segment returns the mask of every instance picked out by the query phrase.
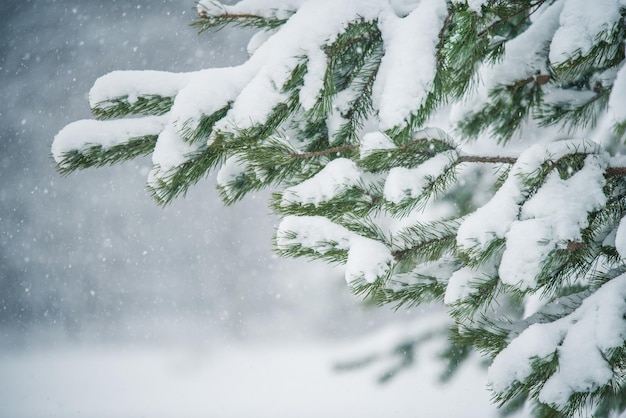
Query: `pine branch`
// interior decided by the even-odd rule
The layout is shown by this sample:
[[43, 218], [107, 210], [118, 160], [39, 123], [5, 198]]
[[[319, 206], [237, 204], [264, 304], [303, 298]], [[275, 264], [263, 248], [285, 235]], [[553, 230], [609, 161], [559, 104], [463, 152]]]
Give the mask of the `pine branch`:
[[134, 115], [138, 114], [159, 116], [169, 112], [174, 102], [174, 97], [164, 97], [156, 95], [141, 96], [131, 100], [129, 96], [125, 96], [97, 103], [91, 110], [93, 115], [100, 120], [113, 119], [129, 115]]
[[224, 118], [232, 106], [232, 102], [229, 102], [222, 108], [209, 115], [204, 115], [200, 118], [200, 122], [195, 126], [192, 125], [190, 121], [185, 122], [180, 132], [183, 139], [189, 143], [192, 144], [202, 141], [207, 141], [213, 133], [213, 128], [218, 121]]
[[147, 187], [153, 198], [159, 204], [164, 206], [172, 202], [176, 198], [180, 196], [185, 196], [189, 188], [208, 175], [210, 169], [223, 161], [224, 157], [223, 153], [219, 151], [219, 141], [207, 147], [206, 146], [188, 156], [189, 159], [184, 163], [160, 175], [154, 182]]
[[331, 199], [317, 204], [311, 203], [286, 203], [283, 198], [282, 194], [276, 193], [270, 203], [270, 207], [277, 213], [284, 215], [309, 216], [323, 216], [335, 222], [346, 225], [340, 221], [347, 214], [352, 214], [356, 216], [365, 216], [376, 208], [376, 202], [370, 197], [366, 191], [356, 187], [345, 191], [337, 195]]
[[460, 345], [469, 345], [475, 347], [484, 354], [493, 357], [502, 351], [507, 345], [507, 337], [509, 333], [508, 327], [504, 327], [502, 323], [495, 322], [483, 315], [478, 319], [468, 324], [458, 322], [452, 329], [452, 340]]
[[508, 402], [526, 394], [533, 398], [537, 398], [546, 381], [558, 368], [558, 356], [556, 351], [542, 358], [535, 357], [531, 361], [532, 373], [522, 382], [517, 381], [503, 393], [497, 392], [494, 393], [493, 399], [501, 408]]
[[[383, 154], [388, 158], [390, 154], [398, 152], [408, 158], [418, 158], [424, 154], [428, 158], [434, 157], [432, 145], [438, 142], [428, 138], [418, 138], [396, 148], [372, 153], [360, 162], [368, 168], [379, 168], [384, 166], [379, 160], [374, 160], [378, 153]], [[462, 154], [457, 159], [457, 163], [470, 163], [501, 164], [514, 165], [517, 161], [517, 157], [501, 156], [486, 156]], [[293, 153], [289, 154], [292, 158], [306, 159], [327, 156], [341, 156], [344, 151], [355, 151], [360, 149], [360, 145], [356, 144], [333, 147], [313, 152], [301, 153]], [[615, 167], [611, 166], [606, 169], [606, 177], [626, 176], [626, 167]], [[390, 164], [384, 164], [391, 166], [414, 166], [414, 164], [404, 164], [396, 160]], [[555, 167], [560, 165], [563, 161], [563, 158], [552, 163]], [[583, 155], [588, 155], [583, 153], [573, 153], [568, 156]], [[450, 149], [448, 145], [443, 145], [444, 149]], [[419, 151], [415, 151], [414, 147], [419, 147]], [[428, 147], [428, 153], [423, 149]]]
[[[515, 7], [518, 6], [517, 2], [509, 2], [503, 1], [499, 2], [494, 9], [496, 15], [505, 16], [492, 23], [480, 32], [477, 36], [482, 37], [492, 32], [500, 26], [518, 18], [522, 15], [526, 18], [528, 18], [538, 10], [547, 0], [539, 0], [533, 3], [529, 2], [522, 2], [523, 6], [516, 10]], [[519, 22], [516, 26], [520, 26]]]
[[458, 165], [458, 160], [451, 159], [441, 174], [426, 177], [427, 182], [423, 186], [420, 192], [417, 196], [408, 196], [399, 202], [386, 202], [386, 209], [392, 216], [405, 217], [416, 210], [422, 210], [430, 200], [434, 199], [442, 195], [450, 187], [456, 182], [457, 177], [457, 173], [456, 169]]
[[560, 102], [549, 104], [543, 103], [537, 111], [536, 118], [539, 120], [540, 126], [550, 126], [559, 123], [570, 132], [580, 128], [595, 127], [597, 123], [597, 115], [603, 112], [606, 108], [610, 97], [611, 89], [598, 86], [594, 89], [594, 95], [580, 103], [564, 102]]
[[333, 147], [318, 151], [313, 152], [299, 153], [293, 153], [289, 154], [291, 157], [299, 159], [305, 159], [318, 157], [327, 156], [331, 155], [340, 156], [342, 152], [347, 151], [353, 151], [359, 149], [359, 145], [354, 144], [352, 145], [345, 145]]
[[87, 145], [81, 149], [73, 150], [64, 153], [60, 162], [58, 162], [56, 167], [60, 174], [66, 175], [74, 171], [94, 167], [100, 167], [130, 160], [140, 156], [144, 156], [150, 154], [153, 150], [157, 140], [157, 135], [150, 135], [141, 137], [131, 138], [124, 143], [108, 147], [100, 145]]
[[[355, 76], [352, 83], [348, 89], [353, 90], [357, 92], [357, 96], [349, 102], [349, 109], [342, 111], [341, 117], [347, 121], [340, 127], [335, 136], [331, 139], [332, 143], [345, 143], [352, 144], [358, 142], [358, 132], [362, 127], [364, 122], [373, 111], [371, 94], [374, 82], [378, 73], [383, 53], [383, 49], [381, 44], [376, 44], [372, 52], [372, 63], [368, 66], [364, 64], [360, 70]], [[367, 56], [371, 54], [364, 54]]]
[[398, 310], [403, 307], [408, 309], [434, 302], [442, 303], [446, 288], [446, 283], [434, 277], [415, 275], [412, 283], [397, 282], [392, 278], [388, 281], [387, 286], [383, 292], [381, 292], [384, 296], [380, 297], [376, 302], [380, 305], [393, 304], [393, 309]]
[[398, 250], [392, 252], [393, 257], [398, 261], [405, 259], [408, 255], [411, 259], [416, 259], [420, 262], [434, 261], [440, 259], [447, 253], [453, 253], [456, 245], [456, 233], [438, 236], [422, 241], [411, 247]]
[[530, 116], [531, 111], [542, 103], [544, 92], [541, 87], [550, 81], [550, 76], [540, 75], [517, 81], [512, 84], [498, 86], [489, 92], [489, 99], [481, 110], [468, 114], [459, 124], [459, 131], [467, 138], [476, 138], [483, 132], [488, 131], [495, 138], [498, 143], [505, 143], [510, 140], [520, 127]]
[[268, 17], [247, 13], [229, 13], [225, 11], [218, 15], [210, 14], [206, 9], [202, 9], [197, 12], [200, 20], [193, 22], [190, 26], [198, 29], [198, 33], [202, 33], [211, 29], [220, 30], [228, 26], [244, 28], [252, 28], [270, 30], [276, 29], [287, 22], [288, 18], [279, 19], [279, 18]]
[[[416, 167], [439, 154], [448, 151], [455, 150], [455, 145], [448, 138], [439, 136], [437, 131], [432, 133], [434, 135], [422, 136], [403, 143], [396, 147], [382, 150], [375, 150], [371, 152], [360, 161], [360, 165], [372, 172], [377, 172], [386, 171], [396, 167], [402, 167], [411, 168]], [[425, 133], [431, 133], [430, 131]]]
[[461, 155], [458, 160], [459, 163], [483, 163], [506, 164], [515, 164], [517, 161], [517, 159], [513, 157], [488, 156], [463, 155]]
[[[480, 312], [486, 311], [491, 304], [495, 303], [497, 296], [503, 291], [499, 276], [493, 277], [485, 277], [481, 280], [468, 283], [472, 290], [468, 296], [462, 300], [451, 305], [451, 314], [457, 321], [462, 322], [471, 321]], [[478, 326], [483, 324], [478, 324]]]
[[347, 252], [348, 251], [336, 248], [336, 243], [329, 241], [328, 242], [319, 244], [326, 244], [330, 249], [322, 253], [313, 249], [298, 244], [294, 244], [287, 247], [282, 247], [278, 248], [275, 244], [275, 251], [280, 257], [299, 258], [308, 258], [312, 260], [322, 260], [334, 264], [345, 264], [348, 256]]

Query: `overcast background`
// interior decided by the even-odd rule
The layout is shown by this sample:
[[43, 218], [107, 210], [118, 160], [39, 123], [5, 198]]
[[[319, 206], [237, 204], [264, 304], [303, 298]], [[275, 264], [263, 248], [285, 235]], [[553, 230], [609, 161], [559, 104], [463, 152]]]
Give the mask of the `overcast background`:
[[[380, 416], [381, 411], [395, 411], [394, 417], [414, 416], [416, 405], [436, 402], [437, 396], [422, 392], [433, 385], [421, 376], [423, 387], [419, 399], [411, 396], [421, 386], [413, 379], [400, 390], [376, 387], [372, 374], [362, 374], [344, 383], [331, 383], [334, 349], [319, 348], [345, 342], [414, 317], [416, 313], [368, 307], [350, 294], [340, 272], [317, 263], [275, 259], [271, 251], [271, 238], [276, 220], [267, 210], [267, 194], [259, 193], [232, 207], [224, 208], [210, 178], [194, 187], [188, 195], [165, 208], [157, 207], [144, 189], [150, 158], [111, 167], [88, 170], [61, 177], [55, 170], [49, 151], [54, 135], [69, 122], [90, 117], [87, 94], [96, 78], [114, 69], [192, 71], [211, 66], [232, 66], [245, 60], [246, 32], [226, 30], [199, 35], [188, 25], [195, 19], [194, 1], [3, 0], [0, 9], [0, 416], [22, 417], [61, 416], [272, 416], [324, 416], [360, 411], [361, 416]], [[487, 395], [471, 373], [471, 384], [459, 387], [468, 404], [458, 400], [449, 407], [465, 408], [464, 416], [483, 416]], [[292, 389], [293, 377], [278, 379], [272, 396], [258, 391], [259, 386], [273, 387], [266, 377], [289, 370], [308, 383], [296, 397], [279, 391]], [[173, 402], [168, 396], [181, 368], [195, 371], [184, 380], [186, 399]], [[254, 415], [243, 415], [241, 399], [255, 394]], [[222, 353], [210, 362], [196, 352], [210, 349]], [[171, 346], [195, 351], [193, 356], [171, 353]], [[109, 402], [100, 394], [119, 390], [117, 401]], [[320, 402], [314, 395], [332, 394], [337, 399]], [[209, 387], [215, 394], [211, 406], [204, 404]], [[86, 373], [100, 382], [94, 387], [85, 384]], [[293, 354], [311, 351], [313, 355], [302, 359]], [[215, 405], [218, 398], [233, 409]], [[435, 412], [425, 416], [454, 416]], [[285, 402], [284, 415], [276, 407]], [[114, 375], [114, 370], [126, 370], [126, 374]]]
[[[272, 325], [275, 332], [298, 325], [281, 323], [298, 316], [299, 333], [355, 332], [354, 323], [346, 323], [358, 303], [347, 291], [339, 273], [296, 265], [286, 278], [286, 261], [272, 257], [271, 240], [275, 219], [268, 212], [265, 193], [252, 197], [233, 207], [224, 208], [215, 190], [212, 177], [194, 187], [189, 195], [164, 209], [156, 206], [144, 188], [150, 164], [149, 157], [111, 168], [88, 170], [63, 177], [56, 173], [49, 149], [54, 135], [67, 123], [90, 116], [86, 94], [96, 78], [116, 69], [191, 71], [206, 67], [235, 65], [245, 59], [246, 33], [226, 31], [199, 35], [187, 25], [195, 18], [192, 1], [49, 1], [2, 2], [2, 88], [0, 139], [0, 325], [13, 335], [9, 343], [18, 343], [20, 335], [53, 330], [73, 339], [161, 339], [178, 332], [177, 339], [214, 335], [243, 336], [267, 332], [268, 317], [281, 321]], [[199, 330], [181, 330], [180, 321], [196, 320]]]

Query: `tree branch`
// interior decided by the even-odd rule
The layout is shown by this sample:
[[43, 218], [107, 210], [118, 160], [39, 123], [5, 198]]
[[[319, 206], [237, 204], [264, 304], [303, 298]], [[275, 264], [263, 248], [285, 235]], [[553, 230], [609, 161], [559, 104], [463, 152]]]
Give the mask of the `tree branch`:
[[359, 146], [355, 144], [351, 145], [347, 145], [330, 148], [323, 150], [313, 152], [303, 153], [291, 153], [290, 156], [294, 158], [309, 158], [327, 155], [337, 153], [344, 151], [354, 150], [359, 148]]
[[446, 235], [421, 242], [421, 243], [412, 247], [400, 250], [392, 251], [392, 255], [396, 261], [400, 261], [407, 254], [418, 251], [422, 248], [426, 247], [432, 244], [446, 240], [456, 239], [457, 235], [455, 231], [455, 233]]
[[537, 74], [539, 75], [534, 75], [524, 79], [518, 81], [512, 85], [506, 87], [509, 91], [516, 90], [521, 87], [534, 82], [536, 86], [541, 86], [551, 81], [551, 76], [544, 74]]
[[443, 60], [441, 51], [445, 42], [445, 38], [454, 15], [456, 10], [453, 4], [449, 10], [445, 20], [439, 33], [439, 40], [436, 49], [436, 54], [438, 66], [442, 63]]
[[[503, 164], [514, 164], [518, 161], [516, 157], [497, 156], [462, 155], [457, 159], [456, 163], [480, 163]], [[305, 153], [293, 153], [289, 154], [291, 157], [300, 159], [317, 157], [334, 154], [345, 151], [357, 150], [360, 146], [356, 144], [352, 144], [330, 148], [318, 151]], [[626, 167], [608, 167], [605, 172], [606, 177], [626, 176]], [[428, 138], [419, 138], [397, 148], [399, 150], [405, 149], [416, 143], [429, 140]]]
[[607, 177], [626, 176], [626, 167], [608, 167], [605, 173]]
[[268, 19], [262, 16], [250, 14], [235, 14], [225, 13], [218, 15], [209, 15], [206, 10], [202, 10], [198, 12], [199, 18], [211, 18], [209, 17], [234, 20], [239, 19]]
[[509, 16], [504, 17], [506, 18], [496, 20], [484, 29], [478, 34], [478, 37], [482, 37], [489, 32], [502, 23], [518, 16], [524, 12], [534, 8], [534, 10], [530, 11], [528, 15], [529, 17], [533, 14], [539, 9], [542, 4], [546, 2], [546, 0], [538, 0], [538, 1], [530, 5], [526, 8], [521, 9]]
[[518, 158], [511, 157], [507, 157], [495, 156], [491, 157], [481, 156], [465, 155], [459, 157], [458, 162], [461, 163], [498, 163], [511, 164], [515, 164]]

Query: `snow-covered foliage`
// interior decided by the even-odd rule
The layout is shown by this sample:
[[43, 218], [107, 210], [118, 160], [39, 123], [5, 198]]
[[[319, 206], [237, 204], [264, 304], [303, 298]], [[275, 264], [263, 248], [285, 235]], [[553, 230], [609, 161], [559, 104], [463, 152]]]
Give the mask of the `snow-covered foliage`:
[[306, 256], [346, 265], [346, 282], [356, 292], [380, 302], [413, 305], [438, 301], [451, 309], [455, 344], [472, 345], [493, 358], [490, 375], [494, 398], [500, 405], [532, 404], [537, 416], [583, 415], [608, 416], [626, 411], [626, 286], [626, 221], [626, 161], [621, 156], [626, 129], [624, 57], [626, 2], [619, 0], [452, 1], [438, 0], [244, 0], [231, 6], [204, 0], [198, 2], [199, 30], [234, 25], [258, 29], [248, 48], [250, 59], [238, 67], [207, 69], [185, 74], [154, 72], [113, 72], [97, 80], [89, 96], [96, 120], [74, 122], [56, 136], [52, 151], [62, 173], [152, 153], [154, 166], [147, 183], [157, 201], [165, 205], [215, 169], [222, 198], [230, 204], [253, 190], [273, 187], [272, 209], [284, 217], [274, 237], [279, 255]]

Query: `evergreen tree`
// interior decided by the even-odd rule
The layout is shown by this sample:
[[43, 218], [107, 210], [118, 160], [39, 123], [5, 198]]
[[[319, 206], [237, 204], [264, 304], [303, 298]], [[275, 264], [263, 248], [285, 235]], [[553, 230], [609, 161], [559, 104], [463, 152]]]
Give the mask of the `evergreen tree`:
[[344, 264], [347, 283], [355, 292], [378, 302], [410, 307], [435, 301], [446, 305], [454, 321], [452, 342], [463, 358], [466, 346], [473, 346], [490, 358], [489, 383], [498, 406], [532, 405], [535, 416], [614, 416], [626, 410], [626, 221], [626, 162], [621, 155], [626, 134], [625, 0], [244, 0], [234, 5], [200, 0], [196, 25], [200, 32], [229, 25], [256, 29], [249, 46], [250, 59], [238, 67], [206, 69], [191, 73], [127, 71], [109, 73], [96, 81], [89, 98], [95, 119], [71, 123], [56, 136], [52, 151], [61, 173], [123, 161], [151, 153], [154, 165], [148, 180], [149, 190], [160, 205], [169, 203], [216, 168], [220, 194], [228, 205], [257, 189], [272, 188], [271, 208], [283, 218], [274, 238], [277, 253], [290, 257], [309, 257]]

